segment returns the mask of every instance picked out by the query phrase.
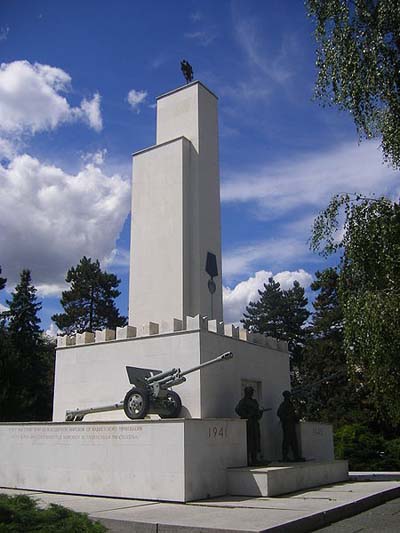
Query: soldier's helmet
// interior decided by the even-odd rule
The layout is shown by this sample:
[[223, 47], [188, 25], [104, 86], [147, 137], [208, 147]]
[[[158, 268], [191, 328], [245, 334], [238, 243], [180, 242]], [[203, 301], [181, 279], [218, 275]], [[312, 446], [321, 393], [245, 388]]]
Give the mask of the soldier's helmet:
[[247, 396], [247, 395], [251, 396], [254, 392], [254, 388], [251, 386], [246, 386], [244, 390], [245, 395]]
[[284, 390], [282, 394], [285, 399], [287, 399], [291, 397], [291, 392], [287, 390]]

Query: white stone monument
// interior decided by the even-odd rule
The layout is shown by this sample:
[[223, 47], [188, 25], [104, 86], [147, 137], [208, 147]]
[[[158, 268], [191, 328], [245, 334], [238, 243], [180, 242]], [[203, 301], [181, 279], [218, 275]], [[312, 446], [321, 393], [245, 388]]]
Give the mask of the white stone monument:
[[[129, 323], [140, 326], [151, 321], [159, 323], [172, 317], [182, 320], [187, 316], [206, 316], [211, 320], [223, 321], [222, 302], [220, 213], [217, 97], [200, 83], [196, 82], [159, 97], [157, 101], [157, 144], [133, 155], [132, 227], [129, 314]], [[216, 256], [218, 275], [214, 280], [216, 287], [215, 293], [211, 294], [208, 289], [209, 277], [205, 270], [208, 252]]]
[[[0, 424], [0, 445], [5, 452], [0, 459], [0, 478], [4, 486], [85, 494], [181, 501], [224, 495], [229, 492], [248, 494], [252, 487], [259, 494], [277, 493], [345, 478], [346, 466], [333, 462], [332, 434], [329, 426], [308, 424], [300, 429], [301, 449], [306, 458], [321, 461], [311, 476], [303, 475], [307, 470], [286, 469], [285, 480], [280, 485], [277, 470], [254, 473], [245, 467], [247, 462], [245, 421], [238, 418], [235, 409], [245, 386], [251, 384], [260, 406], [272, 408], [261, 419], [262, 456], [267, 460], [278, 460], [281, 454], [281, 430], [276, 414], [283, 390], [290, 388], [289, 357], [286, 343], [247, 331], [222, 321], [222, 291], [217, 106], [217, 97], [199, 82], [194, 82], [157, 98], [157, 145], [134, 154], [129, 322], [127, 327], [59, 337], [56, 359], [53, 423]], [[89, 413], [82, 422], [65, 422], [67, 410], [118, 405], [132, 386], [129, 382], [126, 367], [132, 366], [163, 371], [175, 367], [184, 370], [209, 361], [224, 352], [233, 352], [233, 360], [199, 369], [177, 387], [183, 406], [178, 419], [129, 420], [122, 409]]]

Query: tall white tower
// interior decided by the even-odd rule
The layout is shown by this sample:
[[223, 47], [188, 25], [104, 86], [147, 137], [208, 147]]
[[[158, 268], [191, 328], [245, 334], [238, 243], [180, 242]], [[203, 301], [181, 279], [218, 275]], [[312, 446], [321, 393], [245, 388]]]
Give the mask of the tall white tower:
[[[173, 318], [181, 319], [198, 314], [223, 321], [222, 298], [221, 242], [217, 97], [200, 82], [194, 82], [161, 96], [157, 100], [157, 128], [156, 145], [133, 154], [133, 169], [129, 323], [139, 326], [150, 321], [159, 322]], [[216, 285], [209, 284], [210, 276], [206, 271], [206, 263]]]

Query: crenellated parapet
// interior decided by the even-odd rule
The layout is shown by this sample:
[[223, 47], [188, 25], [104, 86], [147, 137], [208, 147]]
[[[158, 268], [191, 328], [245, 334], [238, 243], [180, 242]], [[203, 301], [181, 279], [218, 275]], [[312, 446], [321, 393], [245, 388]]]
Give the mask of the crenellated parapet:
[[285, 352], [289, 351], [287, 342], [283, 341], [257, 333], [252, 333], [241, 327], [215, 320], [209, 320], [205, 317], [198, 315], [194, 317], [187, 316], [184, 321], [175, 318], [163, 321], [161, 323], [149, 322], [138, 327], [129, 325], [124, 327], [118, 327], [114, 330], [108, 328], [91, 332], [87, 331], [73, 335], [65, 335], [57, 337], [57, 348], [66, 348], [79, 345], [109, 342], [159, 335], [199, 330], [206, 331], [219, 335], [262, 346], [269, 349]]

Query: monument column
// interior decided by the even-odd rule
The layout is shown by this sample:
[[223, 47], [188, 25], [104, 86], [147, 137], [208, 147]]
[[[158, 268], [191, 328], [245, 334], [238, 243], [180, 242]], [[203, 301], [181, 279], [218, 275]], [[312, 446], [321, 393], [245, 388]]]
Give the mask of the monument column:
[[[175, 90], [157, 98], [157, 145], [134, 154], [133, 165], [132, 213], [129, 318], [130, 324], [139, 326], [150, 321], [156, 322], [200, 314], [211, 319], [222, 320], [222, 285], [219, 174], [217, 97], [198, 81]], [[207, 257], [216, 263], [218, 275], [214, 277], [215, 291], [212, 295], [209, 289], [210, 276], [206, 271]]]

